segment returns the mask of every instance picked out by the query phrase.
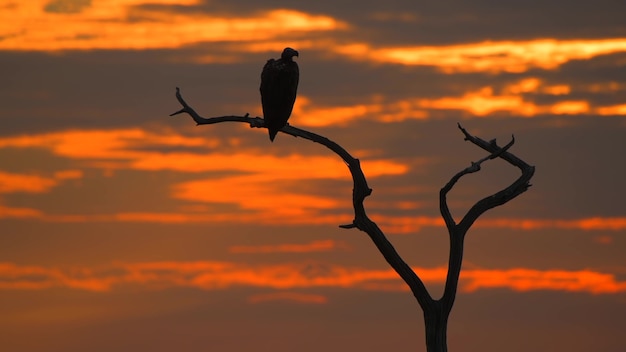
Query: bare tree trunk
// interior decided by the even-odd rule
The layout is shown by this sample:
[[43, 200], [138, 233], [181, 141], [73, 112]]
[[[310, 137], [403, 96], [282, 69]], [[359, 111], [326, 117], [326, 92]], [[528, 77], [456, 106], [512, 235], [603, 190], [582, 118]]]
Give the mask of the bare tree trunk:
[[450, 233], [450, 247], [448, 273], [446, 284], [442, 298], [438, 300], [432, 300], [422, 308], [423, 308], [426, 337], [427, 352], [447, 352], [447, 325], [449, 316], [456, 297], [457, 286], [462, 265], [463, 247], [463, 242], [464, 234], [456, 232], [457, 227], [454, 227]]
[[[333, 151], [345, 161], [353, 178], [353, 204], [355, 216], [353, 223], [339, 226], [346, 229], [355, 228], [367, 233], [370, 238], [388, 263], [408, 285], [424, 313], [427, 352], [447, 352], [447, 322], [456, 296], [462, 263], [464, 238], [466, 233], [479, 216], [491, 208], [505, 204], [527, 190], [530, 186], [529, 182], [534, 174], [534, 168], [508, 151], [514, 143], [514, 138], [505, 147], [499, 147], [494, 140], [488, 142], [469, 134], [465, 129], [458, 125], [466, 140], [491, 153], [457, 173], [450, 180], [440, 191], [440, 211], [449, 233], [450, 249], [447, 275], [443, 296], [438, 300], [433, 299], [419, 277], [400, 256], [379, 227], [367, 217], [363, 202], [372, 192], [361, 169], [359, 160], [354, 158], [341, 146], [322, 136], [288, 125], [280, 131], [296, 137], [301, 137], [323, 145]], [[496, 158], [500, 158], [519, 168], [522, 174], [519, 178], [506, 188], [482, 199], [475, 203], [458, 224], [453, 218], [449, 210], [446, 197], [448, 193], [462, 176], [479, 171], [481, 163]], [[177, 87], [176, 97], [183, 108], [169, 116], [185, 113], [189, 114], [197, 124], [212, 124], [230, 121], [248, 123], [253, 128], [266, 128], [265, 122], [261, 117], [237, 116], [227, 116], [204, 118], [199, 115], [185, 102]]]
[[449, 314], [449, 310], [447, 313], [439, 302], [435, 301], [432, 306], [424, 310], [424, 318], [426, 334], [426, 340], [427, 352], [447, 352], [447, 325]]

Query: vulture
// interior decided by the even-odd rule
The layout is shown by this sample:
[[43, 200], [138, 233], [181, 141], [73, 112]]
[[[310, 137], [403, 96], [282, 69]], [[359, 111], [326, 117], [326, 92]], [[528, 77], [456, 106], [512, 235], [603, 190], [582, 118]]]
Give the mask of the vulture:
[[264, 66], [261, 75], [260, 93], [262, 102], [263, 116], [266, 126], [269, 132], [269, 137], [272, 142], [278, 132], [286, 125], [292, 111], [296, 98], [297, 89], [299, 78], [299, 69], [297, 63], [293, 61], [293, 57], [299, 55], [298, 51], [288, 47], [283, 50], [280, 60], [269, 59]]

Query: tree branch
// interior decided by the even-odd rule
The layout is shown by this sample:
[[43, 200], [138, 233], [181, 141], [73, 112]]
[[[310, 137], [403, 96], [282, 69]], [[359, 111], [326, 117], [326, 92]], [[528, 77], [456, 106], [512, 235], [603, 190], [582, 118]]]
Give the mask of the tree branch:
[[[508, 151], [513, 145], [515, 141], [514, 136], [508, 144], [503, 147], [498, 146], [495, 139], [488, 142], [470, 134], [458, 123], [459, 128], [465, 136], [465, 139], [491, 153], [489, 155], [475, 162], [468, 167], [455, 174], [447, 184], [440, 190], [440, 211], [449, 233], [450, 239], [450, 251], [448, 265], [448, 272], [443, 296], [441, 300], [444, 307], [450, 310], [455, 299], [462, 262], [464, 237], [468, 230], [478, 217], [491, 208], [504, 204], [526, 191], [530, 186], [529, 182], [533, 175], [535, 169]], [[484, 161], [500, 158], [519, 168], [522, 174], [519, 178], [506, 188], [490, 196], [483, 198], [471, 207], [460, 223], [456, 223], [451, 214], [447, 202], [447, 195], [460, 178], [467, 174], [480, 171], [480, 166]]]
[[534, 174], [535, 167], [530, 165], [511, 153], [507, 151], [514, 142], [514, 137], [509, 144], [502, 148], [498, 146], [495, 139], [488, 142], [471, 135], [459, 124], [458, 126], [465, 136], [465, 140], [469, 141], [483, 149], [491, 153], [488, 159], [500, 158], [506, 161], [510, 164], [519, 168], [521, 172], [520, 177], [510, 185], [504, 189], [480, 200], [470, 209], [458, 225], [466, 232], [476, 220], [476, 219], [486, 211], [497, 206], [502, 205], [513, 199], [526, 191], [531, 186], [530, 181]]
[[[448, 228], [455, 226], [457, 226], [449, 210], [446, 199], [447, 194], [453, 187], [457, 183], [460, 178], [467, 174], [480, 171], [480, 165], [485, 161], [496, 158], [505, 152], [515, 143], [514, 135], [511, 141], [504, 148], [498, 148], [489, 155], [475, 162], [471, 162], [470, 166], [462, 170], [453, 176], [449, 182], [440, 190], [440, 211]], [[459, 123], [458, 126], [466, 136], [465, 140], [469, 140], [468, 137], [484, 142], [480, 138], [471, 136]], [[493, 139], [490, 144], [497, 147]]]
[[[353, 181], [353, 205], [355, 216], [351, 224], [340, 225], [340, 227], [348, 229], [355, 228], [367, 233], [387, 262], [407, 284], [423, 310], [432, 304], [433, 300], [422, 281], [400, 256], [379, 227], [367, 217], [363, 203], [366, 197], [370, 195], [372, 191], [368, 185], [358, 159], [354, 158], [341, 146], [327, 138], [311, 132], [287, 125], [280, 131], [293, 136], [306, 139], [325, 146], [342, 158], [349, 168]], [[248, 123], [251, 128], [265, 128], [265, 122], [261, 117], [238, 116], [226, 116], [206, 118], [201, 116], [184, 101], [178, 87], [176, 89], [176, 98], [182, 106], [180, 110], [170, 115], [171, 116], [186, 113], [191, 116], [197, 125], [218, 123], [230, 121]]]

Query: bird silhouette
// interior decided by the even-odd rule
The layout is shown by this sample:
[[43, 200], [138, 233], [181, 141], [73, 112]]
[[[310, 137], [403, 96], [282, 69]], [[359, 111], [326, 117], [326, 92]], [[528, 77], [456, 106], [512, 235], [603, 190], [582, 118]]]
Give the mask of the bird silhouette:
[[263, 115], [270, 139], [272, 143], [276, 135], [287, 123], [292, 111], [296, 98], [298, 82], [299, 82], [299, 69], [297, 63], [293, 61], [293, 56], [299, 56], [298, 51], [288, 47], [283, 50], [280, 59], [269, 59], [264, 66], [261, 75], [261, 81], [260, 90], [262, 103]]

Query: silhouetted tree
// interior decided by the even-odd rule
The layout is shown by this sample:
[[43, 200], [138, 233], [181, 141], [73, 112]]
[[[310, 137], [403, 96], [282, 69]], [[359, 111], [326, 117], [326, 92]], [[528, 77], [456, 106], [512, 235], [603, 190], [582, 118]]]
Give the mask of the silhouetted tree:
[[[534, 168], [507, 150], [514, 144], [514, 137], [504, 148], [497, 145], [495, 139], [488, 142], [470, 134], [459, 124], [458, 126], [466, 140], [487, 151], [488, 155], [455, 174], [440, 192], [440, 211], [449, 233], [450, 247], [447, 275], [443, 294], [440, 299], [433, 299], [422, 281], [398, 254], [377, 224], [368, 218], [363, 204], [364, 200], [372, 191], [368, 186], [358, 159], [353, 158], [343, 147], [325, 137], [288, 125], [282, 128], [282, 132], [324, 145], [343, 159], [347, 164], [353, 179], [353, 204], [355, 216], [352, 223], [339, 226], [347, 229], [356, 228], [367, 233], [387, 262], [408, 285], [423, 311], [425, 324], [427, 352], [447, 352], [447, 326], [448, 318], [455, 300], [462, 263], [464, 238], [468, 230], [481, 214], [492, 208], [505, 204], [527, 190], [530, 186], [529, 182], [534, 173]], [[467, 174], [479, 171], [482, 163], [494, 158], [500, 158], [521, 170], [521, 176], [507, 187], [476, 202], [457, 224], [448, 208], [446, 196], [460, 178]], [[183, 108], [169, 116], [185, 113], [189, 114], [198, 125], [219, 123], [228, 121], [248, 123], [252, 128], [267, 128], [264, 121], [261, 117], [239, 116], [227, 116], [204, 118], [197, 114], [185, 101], [177, 87], [176, 97]]]

